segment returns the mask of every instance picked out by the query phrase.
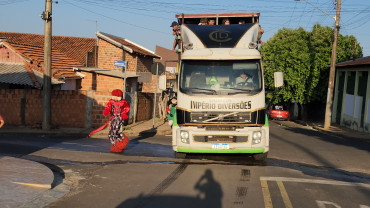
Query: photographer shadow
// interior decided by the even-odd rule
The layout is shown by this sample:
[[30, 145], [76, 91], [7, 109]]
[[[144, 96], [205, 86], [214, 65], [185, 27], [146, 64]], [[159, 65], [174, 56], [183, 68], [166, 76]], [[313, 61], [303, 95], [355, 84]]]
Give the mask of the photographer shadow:
[[208, 207], [217, 208], [221, 208], [223, 193], [220, 184], [214, 179], [212, 171], [208, 168], [193, 187], [199, 192], [196, 197], [192, 197], [183, 195], [175, 195], [163, 194], [156, 192], [146, 195], [141, 194], [137, 197], [128, 199], [124, 201], [116, 207], [121, 208], [139, 208], [147, 207], [154, 208], [171, 208], [175, 207], [180, 208], [185, 208], [192, 207], [197, 208]]

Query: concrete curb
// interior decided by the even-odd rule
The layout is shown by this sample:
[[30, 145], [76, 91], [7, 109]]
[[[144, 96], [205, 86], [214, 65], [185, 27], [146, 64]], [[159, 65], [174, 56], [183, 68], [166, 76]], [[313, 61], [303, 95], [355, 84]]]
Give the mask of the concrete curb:
[[[323, 128], [318, 125], [313, 123], [305, 122], [298, 120], [294, 121], [284, 121], [284, 124], [280, 121], [274, 121], [277, 123], [281, 124], [294, 128], [296, 127], [301, 128], [312, 129], [321, 133], [326, 134], [332, 136], [339, 137], [347, 139], [354, 139], [364, 141], [370, 141], [370, 134], [367, 134], [359, 132], [354, 131], [346, 130], [342, 127], [337, 127], [339, 131], [328, 130], [324, 130]], [[299, 126], [291, 125], [292, 123], [300, 125], [300, 127]]]

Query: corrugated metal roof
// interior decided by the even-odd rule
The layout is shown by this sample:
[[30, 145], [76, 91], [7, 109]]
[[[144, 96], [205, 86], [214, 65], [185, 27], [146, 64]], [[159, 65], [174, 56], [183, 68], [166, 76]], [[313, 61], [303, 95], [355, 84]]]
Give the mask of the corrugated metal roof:
[[[113, 70], [104, 69], [100, 68], [84, 67], [76, 67], [75, 66], [74, 71], [83, 71], [93, 73], [100, 74], [113, 77], [119, 78], [123, 78], [125, 77], [125, 73], [121, 71]], [[127, 72], [127, 78], [135, 77], [139, 77], [141, 75], [137, 75], [136, 72]]]
[[0, 83], [17, 84], [22, 85], [26, 85], [30, 86], [35, 87], [35, 85], [32, 80], [24, 64], [14, 63], [0, 63]]
[[[37, 80], [40, 84], [42, 86], [43, 84], [43, 80], [44, 74], [36, 70], [32, 69], [33, 73], [34, 73]], [[56, 79], [51, 79], [51, 84], [54, 85], [66, 83], [63, 81], [59, 81]]]

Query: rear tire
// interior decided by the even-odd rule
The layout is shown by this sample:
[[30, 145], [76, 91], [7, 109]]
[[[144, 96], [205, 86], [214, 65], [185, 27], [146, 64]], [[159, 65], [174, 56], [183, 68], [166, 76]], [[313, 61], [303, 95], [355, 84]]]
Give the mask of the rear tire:
[[258, 153], [253, 155], [254, 160], [259, 161], [263, 161], [267, 159], [268, 152], [267, 154], [267, 152], [265, 153]]
[[184, 159], [186, 158], [186, 153], [180, 152], [175, 152], [175, 158]]

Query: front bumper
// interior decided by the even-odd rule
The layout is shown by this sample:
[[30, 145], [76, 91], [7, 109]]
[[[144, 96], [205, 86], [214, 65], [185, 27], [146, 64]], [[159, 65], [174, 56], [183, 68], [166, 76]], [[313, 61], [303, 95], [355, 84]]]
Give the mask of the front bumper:
[[[268, 126], [256, 127], [247, 127], [233, 131], [207, 131], [203, 128], [180, 126], [182, 127], [176, 127], [173, 129], [172, 142], [173, 146], [173, 150], [177, 152], [190, 153], [246, 153], [250, 154], [259, 153], [264, 153], [269, 151], [269, 130]], [[198, 137], [207, 137], [211, 136], [219, 138], [226, 137], [235, 138], [234, 141], [223, 140], [217, 141], [218, 140], [206, 141], [200, 141]], [[252, 141], [252, 134], [256, 131], [261, 131], [262, 134], [260, 143], [254, 144]], [[183, 142], [180, 137], [180, 131], [187, 131], [189, 134], [189, 138], [187, 142]], [[228, 147], [224, 149], [215, 148], [215, 144], [223, 144]], [[244, 138], [242, 139], [235, 139], [237, 138]]]

